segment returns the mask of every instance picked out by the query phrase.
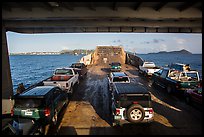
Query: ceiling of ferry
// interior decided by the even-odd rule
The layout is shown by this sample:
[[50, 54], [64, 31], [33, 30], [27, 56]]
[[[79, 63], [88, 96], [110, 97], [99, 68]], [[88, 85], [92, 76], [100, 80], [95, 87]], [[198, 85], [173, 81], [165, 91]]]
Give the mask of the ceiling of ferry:
[[144, 2], [140, 1], [138, 2], [6, 2], [2, 3], [2, 21], [3, 25], [7, 31], [10, 31], [22, 33], [91, 33], [99, 33], [103, 32], [108, 33], [108, 32], [143, 33], [202, 33], [202, 2], [193, 1], [179, 2]]

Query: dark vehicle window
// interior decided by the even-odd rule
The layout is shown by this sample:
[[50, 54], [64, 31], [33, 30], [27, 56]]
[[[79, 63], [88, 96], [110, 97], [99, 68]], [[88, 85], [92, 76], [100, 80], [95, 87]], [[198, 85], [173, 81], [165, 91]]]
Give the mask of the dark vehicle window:
[[58, 89], [56, 89], [53, 93], [53, 99], [56, 99], [60, 94], [60, 90]]
[[80, 73], [80, 70], [74, 70], [76, 69], [72, 70], [76, 73], [74, 74]]
[[38, 99], [34, 98], [36, 99], [30, 98], [32, 99], [24, 98], [17, 98], [19, 99], [15, 99], [15, 107], [19, 107], [19, 108], [23, 107], [21, 108], [25, 107], [32, 108], [39, 107], [44, 105], [44, 101], [42, 99]]
[[159, 69], [161, 70], [154, 72], [157, 74], [161, 75], [161, 74], [163, 70]]
[[70, 69], [57, 69], [55, 72], [55, 74], [64, 74], [73, 75], [72, 70]]
[[162, 78], [165, 78], [168, 72], [168, 70], [163, 70], [162, 74], [161, 75]]
[[127, 77], [114, 77], [113, 80], [113, 82], [128, 82], [129, 81]]
[[121, 66], [121, 64], [119, 63], [113, 63], [110, 65], [115, 66]]
[[127, 96], [127, 100], [130, 101], [150, 101], [150, 97], [148, 96]]
[[198, 78], [197, 73], [186, 73], [187, 77], [190, 77], [196, 80], [198, 80]]
[[82, 65], [80, 64], [72, 64], [71, 67], [74, 68], [82, 68]]

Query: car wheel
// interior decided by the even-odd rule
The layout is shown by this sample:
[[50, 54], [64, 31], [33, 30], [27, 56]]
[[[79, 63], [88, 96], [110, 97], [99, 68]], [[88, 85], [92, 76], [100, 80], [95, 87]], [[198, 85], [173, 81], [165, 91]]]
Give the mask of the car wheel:
[[142, 106], [138, 105], [134, 105], [130, 107], [127, 111], [127, 117], [129, 122], [131, 122], [135, 123], [139, 122], [143, 120], [145, 116], [145, 112]]
[[56, 108], [54, 114], [54, 115], [52, 119], [53, 125], [56, 125], [57, 123], [57, 113]]
[[70, 93], [71, 94], [73, 94], [73, 86], [71, 84]]

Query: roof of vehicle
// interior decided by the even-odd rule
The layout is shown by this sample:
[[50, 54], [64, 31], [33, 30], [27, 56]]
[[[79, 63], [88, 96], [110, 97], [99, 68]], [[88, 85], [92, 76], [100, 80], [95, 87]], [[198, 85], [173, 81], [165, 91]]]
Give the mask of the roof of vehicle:
[[118, 94], [149, 94], [149, 91], [145, 89], [142, 85], [134, 83], [115, 83], [116, 89], [117, 87]]
[[72, 63], [72, 65], [81, 65], [85, 63], [78, 62], [76, 63]]
[[74, 69], [70, 67], [60, 67], [62, 68], [57, 68], [54, 70], [61, 69]]
[[24, 92], [17, 97], [31, 97], [35, 96], [38, 97], [42, 97], [48, 93], [50, 91], [55, 88], [57, 87], [55, 86], [37, 86], [29, 90]]
[[148, 64], [154, 64], [154, 62], [148, 62], [146, 61], [143, 63]]
[[110, 72], [114, 75], [112, 76], [121, 77], [126, 76], [128, 75], [124, 72]]
[[85, 64], [83, 63], [72, 63], [70, 67], [73, 68], [80, 68], [80, 70], [83, 65], [85, 66]]

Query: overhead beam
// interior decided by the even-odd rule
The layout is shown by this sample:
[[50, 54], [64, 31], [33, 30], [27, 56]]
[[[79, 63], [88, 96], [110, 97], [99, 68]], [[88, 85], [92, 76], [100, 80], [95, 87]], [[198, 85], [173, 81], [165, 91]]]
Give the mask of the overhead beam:
[[183, 4], [177, 7], [178, 10], [182, 12], [183, 11], [189, 8], [195, 4], [197, 2], [195, 1], [193, 2], [186, 2]]
[[53, 11], [53, 7], [47, 2], [43, 2], [44, 7], [49, 11]]
[[3, 9], [10, 12], [12, 11], [11, 6], [10, 8], [7, 4], [3, 3], [2, 4], [2, 9]]
[[57, 2], [48, 2], [48, 4], [52, 7], [59, 7], [59, 3]]
[[63, 7], [71, 11], [74, 11], [74, 5], [67, 2], [59, 2], [60, 7]]
[[132, 27], [136, 26], [141, 27], [182, 27], [201, 27], [202, 29], [202, 20], [196, 20], [192, 22], [193, 21], [188, 20], [178, 21], [171, 20], [165, 21], [164, 19], [161, 23], [161, 21], [153, 20], [144, 21], [138, 20], [133, 20], [129, 21], [123, 20], [110, 20], [112, 21], [106, 20], [99, 20], [101, 21], [93, 20], [79, 20], [81, 19], [76, 20], [72, 19], [74, 20], [65, 20], [63, 21], [53, 20], [27, 21], [4, 21], [6, 29], [7, 28], [27, 28], [52, 27], [56, 28], [65, 27], [75, 26], [76, 27], [103, 27], [107, 26], [112, 27]]
[[10, 30], [8, 28], [8, 31], [11, 31], [21, 33], [29, 33], [27, 34], [36, 33], [87, 33], [91, 32], [93, 33], [98, 32], [96, 33], [105, 32], [137, 32], [142, 33], [146, 32], [159, 33], [202, 33], [202, 28], [195, 27], [193, 28], [188, 28], [181, 27], [183, 28], [163, 27], [159, 28], [155, 27], [69, 27], [65, 28], [23, 28], [25, 29], [14, 28]]
[[168, 2], [164, 1], [166, 2], [161, 2], [153, 8], [157, 11], [158, 11], [162, 9]]
[[134, 10], [138, 10], [142, 3], [143, 2], [137, 2], [134, 7]]
[[118, 9], [117, 2], [114, 2], [113, 4], [113, 8], [111, 8], [115, 11], [119, 10]]
[[21, 8], [26, 11], [32, 11], [32, 8], [31, 7], [27, 7], [29, 6], [24, 2], [15, 2], [17, 6], [18, 4], [20, 9]]
[[93, 2], [90, 2], [89, 5], [89, 9], [96, 11], [96, 10], [95, 6]]

